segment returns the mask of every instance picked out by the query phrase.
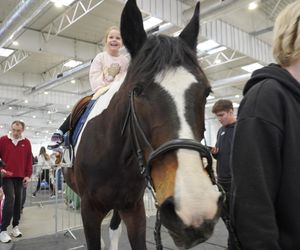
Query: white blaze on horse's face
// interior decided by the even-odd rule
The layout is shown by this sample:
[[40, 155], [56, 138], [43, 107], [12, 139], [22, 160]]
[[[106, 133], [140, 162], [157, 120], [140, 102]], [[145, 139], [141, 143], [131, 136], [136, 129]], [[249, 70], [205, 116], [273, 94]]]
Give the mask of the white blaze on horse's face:
[[[179, 149], [177, 152], [178, 168], [176, 174], [174, 195], [175, 205], [177, 215], [181, 218], [185, 225], [197, 227], [201, 225], [204, 220], [210, 219], [214, 219], [218, 209], [218, 202], [220, 194], [213, 185], [203, 166], [199, 153], [193, 150]], [[186, 90], [190, 88], [193, 83], [197, 82], [195, 76], [182, 67], [176, 69], [157, 76], [155, 82], [160, 84], [171, 96], [176, 106], [177, 114], [180, 120], [179, 138], [191, 139], [195, 139], [191, 127], [187, 121], [185, 114], [186, 101], [185, 96]]]

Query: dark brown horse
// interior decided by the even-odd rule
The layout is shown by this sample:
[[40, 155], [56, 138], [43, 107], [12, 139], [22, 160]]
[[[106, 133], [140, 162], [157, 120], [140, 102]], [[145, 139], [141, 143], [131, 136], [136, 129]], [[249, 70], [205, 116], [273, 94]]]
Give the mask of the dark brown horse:
[[[127, 228], [128, 236], [132, 249], [139, 250], [146, 249], [145, 238], [146, 223], [143, 196], [147, 181], [152, 184], [160, 210], [162, 224], [167, 228], [179, 248], [189, 248], [208, 239], [211, 235], [220, 213], [220, 194], [215, 187], [201, 160], [200, 153], [202, 146], [199, 142], [204, 136], [204, 110], [207, 96], [210, 91], [210, 86], [197, 61], [196, 54], [197, 37], [199, 30], [199, 2], [191, 20], [178, 37], [169, 37], [160, 35], [147, 37], [143, 27], [143, 20], [135, 0], [128, 0], [122, 13], [121, 24], [121, 32], [124, 44], [131, 55], [131, 63], [123, 83], [111, 87], [107, 93], [98, 100], [84, 127], [75, 150], [75, 168], [69, 170], [67, 181], [81, 196], [81, 211], [88, 250], [100, 250], [100, 224], [107, 213], [112, 209], [118, 211]], [[106, 106], [100, 103], [104, 98], [110, 101]]]

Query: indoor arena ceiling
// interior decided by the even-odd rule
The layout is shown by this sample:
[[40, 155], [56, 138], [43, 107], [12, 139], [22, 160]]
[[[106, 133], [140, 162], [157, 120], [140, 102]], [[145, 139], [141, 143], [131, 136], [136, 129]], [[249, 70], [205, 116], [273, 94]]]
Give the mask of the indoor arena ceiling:
[[[0, 134], [6, 133], [12, 120], [21, 119], [27, 124], [26, 135], [35, 143], [45, 143], [49, 138], [51, 134], [63, 121], [70, 111], [75, 102], [85, 95], [89, 94], [88, 69], [91, 61], [97, 53], [101, 51], [101, 41], [107, 28], [113, 25], [119, 25], [120, 16], [125, 0], [0, 0], [0, 52], [12, 53], [8, 56], [0, 56]], [[211, 83], [213, 91], [207, 103], [207, 119], [211, 118], [211, 106], [218, 98], [230, 98], [238, 105], [243, 87], [250, 75], [251, 69], [247, 71], [244, 66], [254, 66], [265, 65], [272, 61], [271, 50], [271, 43], [273, 23], [276, 16], [291, 0], [262, 0], [258, 1], [242, 0], [201, 0], [201, 34], [199, 38], [198, 54], [199, 60]], [[145, 25], [150, 23], [148, 33], [161, 33], [175, 36], [190, 17], [196, 2], [195, 0], [137, 0], [138, 4], [143, 11]], [[161, 19], [160, 23], [155, 26], [151, 26], [152, 16]], [[247, 7], [255, 1], [257, 8], [251, 10]], [[81, 63], [76, 66], [68, 65], [69, 61]]]

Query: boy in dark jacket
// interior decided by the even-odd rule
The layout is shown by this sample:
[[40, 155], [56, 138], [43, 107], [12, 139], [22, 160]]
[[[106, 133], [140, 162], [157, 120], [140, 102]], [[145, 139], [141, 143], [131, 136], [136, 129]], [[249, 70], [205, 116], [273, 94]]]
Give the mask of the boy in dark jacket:
[[233, 104], [230, 100], [222, 99], [216, 102], [211, 110], [215, 114], [222, 126], [218, 131], [216, 145], [211, 150], [212, 155], [217, 161], [217, 166], [216, 170], [217, 176], [217, 180], [218, 184], [222, 187], [225, 192], [226, 198], [222, 208], [221, 216], [228, 229], [229, 234], [228, 241], [228, 249], [231, 250], [231, 233], [230, 228], [228, 228], [230, 221], [229, 211], [230, 201], [231, 177], [230, 160], [230, 156], [232, 144], [234, 128], [236, 123], [236, 119], [234, 113]]

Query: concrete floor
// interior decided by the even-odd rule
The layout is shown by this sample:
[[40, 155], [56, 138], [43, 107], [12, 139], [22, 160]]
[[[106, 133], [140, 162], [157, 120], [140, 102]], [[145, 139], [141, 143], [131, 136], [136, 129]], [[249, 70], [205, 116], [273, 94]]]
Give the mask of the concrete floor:
[[[41, 190], [35, 198], [30, 197], [35, 188], [35, 182], [28, 189], [26, 202], [21, 219], [19, 227], [24, 236], [17, 239], [13, 238], [11, 244], [0, 243], [0, 250], [80, 250], [87, 250], [85, 240], [82, 228], [82, 223], [80, 213], [66, 205], [64, 193], [59, 193], [55, 199], [50, 199], [50, 190]], [[227, 231], [221, 219], [215, 229], [213, 236], [206, 242], [191, 249], [194, 250], [218, 250], [225, 249], [227, 238]], [[147, 221], [147, 233], [146, 238], [148, 250], [156, 250], [153, 234], [155, 219], [154, 215], [156, 210], [155, 209], [151, 194], [146, 192], [144, 199], [146, 209]], [[177, 249], [164, 227], [162, 227], [161, 234], [164, 249], [173, 250]], [[102, 250], [109, 250], [108, 224], [110, 220], [110, 215], [103, 221], [102, 228], [102, 236], [106, 245]], [[119, 246], [119, 250], [131, 250], [127, 236], [126, 227], [122, 225], [123, 229]], [[7, 229], [10, 231], [11, 227]]]
[[[65, 222], [58, 220], [56, 224], [55, 215], [55, 205], [46, 205], [42, 207], [39, 206], [25, 207], [21, 220], [19, 228], [23, 233], [23, 237], [16, 239], [14, 237], [12, 242], [7, 244], [0, 243], [0, 250], [69, 250], [73, 250], [77, 249], [82, 250], [87, 250], [82, 229], [72, 229], [71, 231], [76, 238], [75, 240], [67, 230], [60, 231], [62, 227], [67, 228], [71, 228], [76, 227], [76, 219], [79, 226], [80, 224], [80, 217], [78, 213], [70, 213], [70, 217], [63, 214], [67, 211], [65, 204], [60, 204], [59, 208], [57, 209], [59, 217], [64, 217]], [[227, 234], [225, 227], [221, 220], [216, 227], [213, 236], [206, 242], [196, 247], [192, 248], [194, 250], [218, 250], [225, 249]], [[153, 236], [153, 232], [155, 217], [152, 216], [147, 219], [147, 246], [148, 250], [155, 250], [155, 242]], [[176, 248], [172, 240], [164, 228], [162, 228], [162, 241], [164, 249], [175, 250]], [[124, 225], [119, 247], [120, 250], [131, 250], [128, 240], [125, 226]], [[108, 250], [109, 243], [108, 239], [108, 227], [109, 217], [104, 222], [102, 228], [102, 232], [106, 247], [103, 249]], [[56, 226], [59, 232], [55, 234]], [[68, 224], [71, 220], [73, 222]], [[8, 231], [12, 229], [9, 227]]]

